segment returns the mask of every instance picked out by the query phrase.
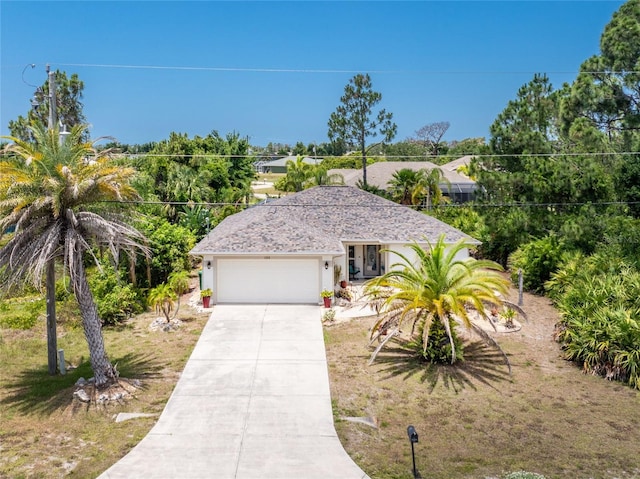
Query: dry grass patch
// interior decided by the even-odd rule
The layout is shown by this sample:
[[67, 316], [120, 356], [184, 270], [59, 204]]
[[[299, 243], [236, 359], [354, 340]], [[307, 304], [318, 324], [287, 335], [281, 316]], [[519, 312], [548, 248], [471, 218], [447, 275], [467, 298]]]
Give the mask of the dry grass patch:
[[292, 193], [279, 191], [272, 185], [268, 185], [274, 183], [286, 175], [278, 173], [259, 173], [257, 179], [252, 184], [253, 193], [261, 195], [266, 195], [272, 198], [276, 198], [287, 195]]
[[254, 189], [254, 194], [259, 194], [266, 195], [270, 198], [277, 198], [291, 194], [292, 193], [284, 192], [278, 190], [274, 187], [268, 187], [270, 188], [266, 188]]
[[[421, 437], [416, 449], [416, 463], [423, 477], [448, 479], [497, 477], [511, 471], [522, 470], [535, 471], [549, 478], [640, 478], [640, 394], [621, 384], [582, 374], [579, 368], [561, 359], [559, 346], [552, 339], [557, 314], [545, 298], [526, 295], [524, 308], [530, 318], [518, 332], [493, 335], [509, 356], [513, 367], [512, 377], [497, 352], [471, 339], [466, 343], [465, 362], [459, 367], [433, 367], [413, 359], [399, 341], [381, 355], [373, 366], [366, 366], [371, 351], [367, 348], [368, 330], [374, 319], [360, 319], [326, 328], [327, 353], [337, 431], [347, 451], [371, 478], [411, 478], [411, 451], [406, 429], [409, 424], [413, 424]], [[346, 416], [374, 417], [379, 429], [339, 419]]]
[[[2, 369], [0, 376], [0, 477], [15, 478], [42, 478], [61, 477], [71, 474], [75, 477], [94, 478], [123, 456], [146, 435], [163, 409], [209, 315], [189, 307], [184, 300], [178, 316], [182, 323], [179, 329], [172, 332], [150, 331], [149, 326], [158, 314], [148, 313], [136, 317], [122, 327], [105, 329], [104, 334], [107, 352], [123, 378], [140, 379], [142, 387], [133, 392], [134, 397], [126, 402], [104, 405], [88, 405], [73, 400], [74, 383], [81, 377], [90, 378], [92, 374], [88, 361], [88, 350], [81, 330], [67, 327], [58, 327], [58, 347], [64, 349], [66, 358], [73, 366], [65, 376], [49, 376], [47, 370], [46, 335], [44, 321], [40, 321], [33, 329], [25, 331], [0, 329], [0, 362]], [[156, 416], [115, 423], [114, 417], [121, 412], [149, 413]]]
[[274, 182], [287, 175], [283, 173], [258, 173], [257, 176], [257, 180], [255, 181], [262, 182]]

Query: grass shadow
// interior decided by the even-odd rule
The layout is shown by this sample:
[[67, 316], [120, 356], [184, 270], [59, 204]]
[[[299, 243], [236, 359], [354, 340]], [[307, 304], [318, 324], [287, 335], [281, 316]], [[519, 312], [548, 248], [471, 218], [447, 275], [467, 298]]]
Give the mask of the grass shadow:
[[499, 352], [480, 341], [467, 341], [464, 346], [464, 361], [451, 365], [432, 364], [419, 357], [407, 344], [407, 340], [396, 338], [379, 353], [374, 364], [379, 364], [379, 372], [386, 374], [385, 379], [401, 376], [406, 380], [417, 375], [420, 381], [429, 385], [430, 394], [440, 382], [446, 389], [453, 389], [456, 393], [468, 387], [476, 390], [476, 384], [480, 383], [496, 389], [495, 384], [504, 381], [510, 381], [509, 368], [505, 365], [504, 358]]
[[[19, 413], [27, 415], [49, 415], [57, 411], [62, 410], [71, 404], [73, 400], [72, 391], [77, 380], [82, 377], [87, 378], [94, 376], [88, 359], [81, 361], [78, 367], [67, 371], [67, 374], [52, 376], [48, 374], [48, 369], [46, 365], [22, 371], [14, 378], [3, 382], [4, 396], [0, 401], [0, 406], [15, 408]], [[113, 360], [113, 364], [116, 364], [121, 377], [132, 379], [151, 379], [162, 376], [160, 372], [164, 366], [156, 357], [134, 353], [130, 353]]]

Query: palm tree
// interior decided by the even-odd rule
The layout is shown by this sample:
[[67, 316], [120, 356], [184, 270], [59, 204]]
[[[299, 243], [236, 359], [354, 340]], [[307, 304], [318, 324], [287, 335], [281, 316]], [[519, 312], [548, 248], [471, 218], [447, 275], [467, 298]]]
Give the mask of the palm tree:
[[424, 356], [432, 331], [444, 329], [451, 351], [451, 364], [456, 361], [455, 329], [457, 321], [476, 332], [484, 339], [497, 347], [497, 343], [472, 322], [469, 311], [474, 308], [481, 316], [486, 317], [485, 307], [503, 305], [500, 295], [507, 292], [509, 282], [496, 272], [503, 269], [498, 264], [491, 261], [471, 258], [459, 259], [459, 255], [469, 244], [463, 239], [452, 245], [445, 244], [443, 235], [427, 251], [416, 243], [409, 245], [417, 261], [410, 261], [406, 255], [396, 252], [403, 262], [393, 265], [388, 273], [366, 282], [364, 292], [381, 315], [372, 329], [371, 340], [380, 339], [382, 334], [388, 334], [371, 356], [370, 363], [374, 361], [378, 353], [388, 340], [400, 333], [400, 328], [407, 322], [411, 323], [411, 337], [415, 338], [416, 331], [422, 331], [417, 343], [422, 345]]
[[391, 195], [394, 200], [403, 205], [412, 205], [415, 190], [420, 183], [420, 171], [407, 168], [403, 168], [393, 173], [392, 178], [388, 183], [391, 190]]
[[443, 172], [440, 168], [413, 170], [409, 168], [405, 168], [395, 172], [389, 182], [392, 198], [401, 204], [419, 206], [426, 197], [427, 209], [433, 204], [436, 205], [442, 201], [442, 192], [439, 185], [443, 182], [450, 183], [446, 179]]
[[444, 199], [440, 185], [444, 181], [450, 189], [450, 183], [444, 175], [443, 171], [439, 168], [434, 168], [429, 170], [420, 170], [419, 180], [413, 193], [412, 200], [414, 205], [419, 205], [426, 196], [426, 205], [427, 209], [430, 209], [432, 205], [437, 205]]
[[304, 162], [302, 157], [298, 155], [295, 161], [291, 160], [287, 160], [286, 165], [287, 170], [285, 182], [286, 191], [298, 192], [303, 190], [305, 184], [311, 175], [311, 165]]
[[344, 176], [338, 173], [329, 174], [327, 168], [321, 165], [317, 165], [311, 169], [311, 176], [308, 182], [308, 186], [335, 185], [344, 185]]
[[181, 299], [182, 295], [186, 294], [190, 290], [189, 281], [189, 271], [184, 270], [171, 273], [168, 278], [168, 283], [177, 298], [177, 303], [176, 308], [174, 314], [174, 318], [176, 317], [180, 307]]
[[178, 296], [170, 284], [164, 283], [152, 289], [149, 293], [148, 300], [149, 306], [155, 308], [156, 312], [161, 312], [165, 317], [167, 323], [170, 323], [171, 319], [171, 313], [173, 310]]
[[106, 248], [116, 259], [121, 249], [132, 253], [137, 249], [148, 252], [141, 243], [144, 239], [141, 233], [124, 222], [124, 216], [118, 213], [118, 202], [138, 199], [138, 195], [129, 183], [135, 173], [134, 169], [113, 164], [105, 153], [98, 154], [92, 144], [81, 141], [87, 126], [75, 126], [64, 142], [60, 143], [58, 131], [34, 125], [31, 130], [36, 142], [32, 144], [13, 137], [7, 137], [12, 143], [5, 150], [11, 155], [0, 163], [0, 233], [15, 225], [15, 234], [0, 250], [0, 287], [7, 290], [28, 282], [40, 288], [43, 275], [47, 270], [47, 288], [54, 288], [54, 274], [52, 266], [56, 260], [62, 260], [69, 275], [73, 291], [79, 305], [96, 385], [99, 389], [117, 381], [118, 373], [109, 360], [104, 347], [100, 318], [87, 280], [84, 263], [87, 258], [97, 259], [91, 254], [92, 246]]

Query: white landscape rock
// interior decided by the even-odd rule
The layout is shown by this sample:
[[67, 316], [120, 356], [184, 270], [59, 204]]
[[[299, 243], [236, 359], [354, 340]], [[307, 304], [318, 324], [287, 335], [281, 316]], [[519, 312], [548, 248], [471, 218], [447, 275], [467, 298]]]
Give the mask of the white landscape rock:
[[158, 414], [146, 413], [118, 413], [115, 419], [116, 424], [117, 423], [122, 422], [128, 420], [137, 418], [156, 417], [160, 415]]

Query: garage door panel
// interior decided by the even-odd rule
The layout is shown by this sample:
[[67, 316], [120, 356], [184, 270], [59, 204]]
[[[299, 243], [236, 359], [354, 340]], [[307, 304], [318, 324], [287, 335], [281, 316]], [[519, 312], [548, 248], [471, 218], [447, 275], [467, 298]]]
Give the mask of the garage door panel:
[[304, 259], [243, 259], [219, 259], [217, 263], [217, 302], [222, 303], [317, 303], [319, 299], [319, 260], [310, 258]]

